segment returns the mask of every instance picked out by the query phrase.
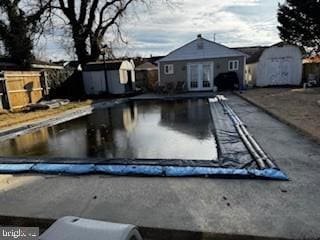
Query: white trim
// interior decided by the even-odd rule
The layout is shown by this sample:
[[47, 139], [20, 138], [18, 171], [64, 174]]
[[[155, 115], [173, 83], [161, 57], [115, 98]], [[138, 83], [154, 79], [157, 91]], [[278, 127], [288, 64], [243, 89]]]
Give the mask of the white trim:
[[54, 65], [38, 64], [31, 64], [32, 69], [33, 68], [42, 69], [53, 69], [58, 70], [62, 70], [65, 68], [62, 66]]
[[197, 49], [197, 43], [199, 39], [198, 38], [186, 44], [181, 47], [176, 49], [171, 52], [166, 56], [158, 60], [159, 62], [182, 61], [186, 60], [190, 61], [197, 60], [206, 60], [216, 58], [235, 57], [233, 58], [245, 56], [247, 55], [237, 50], [235, 50], [227, 47], [221, 44], [202, 38], [199, 40], [202, 40], [204, 45], [203, 49]]
[[173, 75], [174, 73], [174, 64], [165, 64], [164, 67], [164, 74], [167, 75]]
[[[244, 59], [243, 66], [243, 75], [242, 84], [242, 88], [245, 89], [247, 88], [246, 83], [246, 76], [245, 72], [246, 68], [246, 62], [247, 58], [245, 55], [244, 57], [243, 61]], [[240, 87], [240, 82], [239, 84], [239, 89]]]
[[161, 77], [160, 79], [161, 73], [161, 64], [159, 63], [157, 64], [158, 70], [158, 86], [162, 85], [161, 84]]
[[[240, 65], [239, 60], [229, 60], [228, 63], [228, 71], [238, 71], [239, 69], [239, 63]], [[232, 63], [232, 68], [230, 68], [230, 63]], [[236, 64], [237, 67], [235, 67], [235, 62]]]

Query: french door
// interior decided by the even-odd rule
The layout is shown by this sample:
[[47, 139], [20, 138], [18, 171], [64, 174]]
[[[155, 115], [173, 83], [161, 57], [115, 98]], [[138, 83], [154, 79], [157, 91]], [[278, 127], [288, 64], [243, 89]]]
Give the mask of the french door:
[[206, 62], [204, 63], [192, 63], [188, 64], [188, 87], [189, 91], [200, 91], [211, 90], [213, 87], [213, 62]]

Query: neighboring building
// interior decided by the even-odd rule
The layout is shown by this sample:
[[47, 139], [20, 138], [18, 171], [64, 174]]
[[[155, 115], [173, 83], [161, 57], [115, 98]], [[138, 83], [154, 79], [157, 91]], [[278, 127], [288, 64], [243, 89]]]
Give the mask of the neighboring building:
[[12, 61], [9, 57], [0, 57], [0, 71], [8, 70], [17, 71], [27, 71], [36, 71], [55, 70], [61, 70], [63, 69], [63, 65], [50, 62], [48, 62], [37, 60], [33, 60], [29, 68], [22, 67], [13, 62]]
[[140, 65], [135, 68], [136, 78], [136, 86], [140, 88], [150, 90], [154, 90], [154, 88], [158, 81], [158, 66], [150, 62], [146, 62]]
[[2, 56], [0, 56], [0, 71], [14, 68], [17, 68], [17, 65], [10, 60], [10, 58]]
[[239, 78], [240, 86], [243, 86], [244, 82], [244, 73], [245, 59], [247, 55], [239, 51], [231, 49], [220, 44], [205, 39], [199, 34], [196, 39], [185, 45], [173, 51], [163, 58], [158, 61], [159, 77], [159, 83], [161, 86], [172, 85], [176, 85], [180, 82], [184, 83], [185, 90], [192, 91], [206, 91], [214, 89], [214, 78], [221, 73], [231, 72], [236, 72]]
[[118, 94], [122, 94], [131, 92], [135, 90], [135, 67], [133, 61], [121, 60], [116, 60], [114, 61], [107, 61], [105, 65], [104, 62], [98, 62], [88, 63], [83, 69], [83, 78], [85, 93], [88, 95], [97, 95], [105, 93]]
[[311, 81], [315, 81], [319, 83], [320, 83], [320, 56], [318, 55], [314, 55], [316, 56], [313, 56], [303, 59], [303, 80], [306, 82]]
[[302, 70], [302, 57], [301, 52], [299, 48], [291, 45], [287, 45], [280, 43], [269, 47], [260, 47], [238, 48], [237, 49], [249, 55], [246, 62], [245, 73], [245, 82], [246, 86], [251, 87], [255, 86], [262, 87], [266, 86], [287, 85], [297, 85], [301, 84]]
[[253, 81], [253, 76], [256, 76], [256, 69], [257, 63], [258, 63], [261, 56], [265, 49], [269, 48], [265, 46], [252, 46], [254, 47], [250, 47], [234, 48], [234, 49], [242, 52], [248, 55], [247, 59], [246, 57], [245, 74], [245, 78], [244, 76], [245, 82], [245, 87], [253, 87], [254, 82]]

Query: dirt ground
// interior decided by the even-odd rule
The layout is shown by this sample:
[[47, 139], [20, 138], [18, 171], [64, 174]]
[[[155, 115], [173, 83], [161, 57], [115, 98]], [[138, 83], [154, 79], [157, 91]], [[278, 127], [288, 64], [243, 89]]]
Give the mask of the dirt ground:
[[29, 112], [22, 112], [8, 113], [4, 112], [0, 113], [0, 130], [5, 130], [5, 129], [13, 127], [14, 125], [18, 125], [24, 123], [28, 123], [37, 120], [42, 119], [46, 119], [66, 111], [69, 110], [86, 106], [90, 105], [93, 102], [89, 100], [81, 102], [72, 102], [67, 105], [63, 106], [60, 107], [55, 109], [41, 110]]
[[283, 121], [294, 126], [310, 136], [320, 143], [320, 88], [311, 88], [307, 89], [297, 88], [292, 89], [288, 88], [265, 88], [261, 89], [254, 89], [243, 92], [241, 95], [250, 101], [262, 107]]

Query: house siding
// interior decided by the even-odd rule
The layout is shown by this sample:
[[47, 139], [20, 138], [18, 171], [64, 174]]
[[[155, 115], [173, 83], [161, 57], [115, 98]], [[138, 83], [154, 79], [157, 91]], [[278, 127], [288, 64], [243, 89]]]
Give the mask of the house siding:
[[247, 64], [245, 68], [246, 69], [245, 76], [245, 83], [246, 87], [254, 87], [256, 84], [256, 76], [257, 78], [256, 73], [257, 75], [256, 71], [258, 63], [250, 63], [252, 64]]
[[[160, 62], [159, 64], [160, 86], [166, 86], [166, 84], [171, 83], [175, 84], [179, 81], [185, 81], [186, 83], [185, 85], [187, 90], [188, 73], [187, 66], [189, 63], [214, 62], [214, 71], [213, 82], [215, 77], [221, 73], [229, 72], [228, 69], [228, 62], [232, 60], [239, 60], [239, 68], [236, 72], [238, 76], [241, 85], [243, 86], [244, 80], [244, 76], [245, 56], [240, 56], [238, 57], [230, 57], [210, 59], [203, 59], [176, 61]], [[169, 75], [164, 73], [164, 66], [168, 64], [174, 64], [174, 73]]]

